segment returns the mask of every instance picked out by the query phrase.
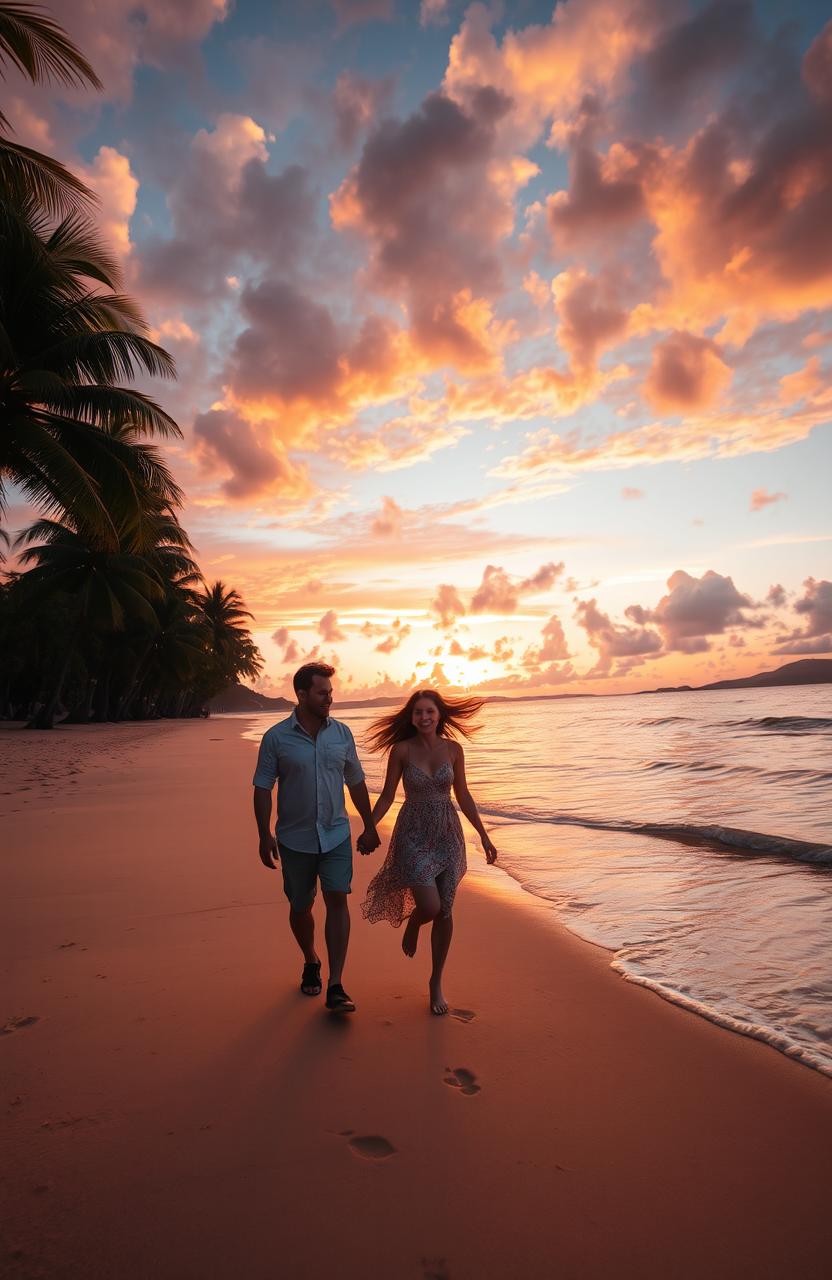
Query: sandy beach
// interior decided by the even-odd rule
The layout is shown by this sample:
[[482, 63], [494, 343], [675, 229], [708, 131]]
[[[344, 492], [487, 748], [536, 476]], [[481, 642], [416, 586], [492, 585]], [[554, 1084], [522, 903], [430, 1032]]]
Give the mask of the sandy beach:
[[356, 860], [352, 941], [344, 983], [359, 1007], [353, 1019], [334, 1018], [297, 990], [301, 964], [286, 924], [280, 879], [258, 863], [250, 789], [256, 746], [242, 739], [244, 719], [70, 728], [39, 735], [1, 726], [2, 936], [3, 1276], [140, 1278], [380, 1276], [394, 1280], [473, 1280], [477, 1277], [823, 1277], [832, 1247], [827, 1191], [832, 1181], [832, 1081], [759, 1043], [731, 1034], [625, 981], [610, 969], [610, 954], [565, 932], [549, 907], [478, 861], [460, 891], [446, 990], [456, 1015], [438, 1020], [426, 1012], [427, 947], [410, 963], [400, 953], [398, 932], [364, 924], [357, 905], [380, 856]]

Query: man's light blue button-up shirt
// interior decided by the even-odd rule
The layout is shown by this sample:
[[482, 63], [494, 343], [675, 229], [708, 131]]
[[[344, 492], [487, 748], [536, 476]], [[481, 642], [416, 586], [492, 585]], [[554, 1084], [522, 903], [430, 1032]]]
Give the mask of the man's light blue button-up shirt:
[[331, 718], [324, 722], [315, 739], [304, 730], [293, 711], [288, 718], [269, 729], [262, 738], [253, 785], [270, 790], [278, 782], [276, 836], [279, 842], [298, 852], [328, 852], [349, 837], [349, 823], [344, 802], [344, 785], [353, 786], [364, 780], [364, 774], [359, 762], [352, 733], [346, 725]]

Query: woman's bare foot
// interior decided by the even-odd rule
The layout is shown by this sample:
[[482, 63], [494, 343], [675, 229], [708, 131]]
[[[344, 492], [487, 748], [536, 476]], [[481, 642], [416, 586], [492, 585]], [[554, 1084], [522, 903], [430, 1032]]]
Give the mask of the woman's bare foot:
[[415, 956], [417, 948], [419, 931], [419, 925], [415, 918], [415, 911], [413, 911], [408, 919], [402, 940], [402, 949], [405, 955], [411, 958]]
[[431, 982], [429, 987], [431, 1012], [437, 1016], [447, 1014], [448, 1010], [448, 1005], [442, 992], [441, 984]]

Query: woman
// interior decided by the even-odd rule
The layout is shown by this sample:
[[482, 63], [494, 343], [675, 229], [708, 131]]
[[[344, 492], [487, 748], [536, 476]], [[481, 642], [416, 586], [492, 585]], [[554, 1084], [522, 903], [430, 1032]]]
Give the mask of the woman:
[[390, 750], [385, 785], [372, 813], [376, 825], [393, 804], [400, 778], [404, 780], [405, 800], [397, 818], [385, 862], [371, 882], [361, 910], [371, 923], [386, 919], [397, 928], [408, 917], [402, 943], [403, 953], [412, 958], [416, 952], [420, 928], [431, 920], [432, 971], [429, 988], [430, 1009], [437, 1016], [449, 1012], [440, 983], [453, 932], [452, 908], [457, 887], [466, 870], [465, 844], [461, 825], [451, 799], [451, 787], [461, 810], [478, 833], [489, 865], [495, 862], [498, 854], [483, 826], [466, 783], [463, 748], [452, 736], [458, 732], [469, 738], [473, 727], [468, 724], [483, 705], [480, 699], [447, 700], [431, 689], [415, 692], [401, 710], [374, 722], [367, 736], [373, 749]]

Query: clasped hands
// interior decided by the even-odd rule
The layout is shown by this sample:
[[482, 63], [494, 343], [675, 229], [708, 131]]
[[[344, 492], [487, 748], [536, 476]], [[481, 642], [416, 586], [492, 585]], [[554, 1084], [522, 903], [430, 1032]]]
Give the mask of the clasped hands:
[[374, 827], [370, 829], [365, 827], [364, 831], [358, 837], [356, 843], [356, 847], [359, 853], [363, 855], [368, 855], [377, 849], [381, 843], [380, 837]]

